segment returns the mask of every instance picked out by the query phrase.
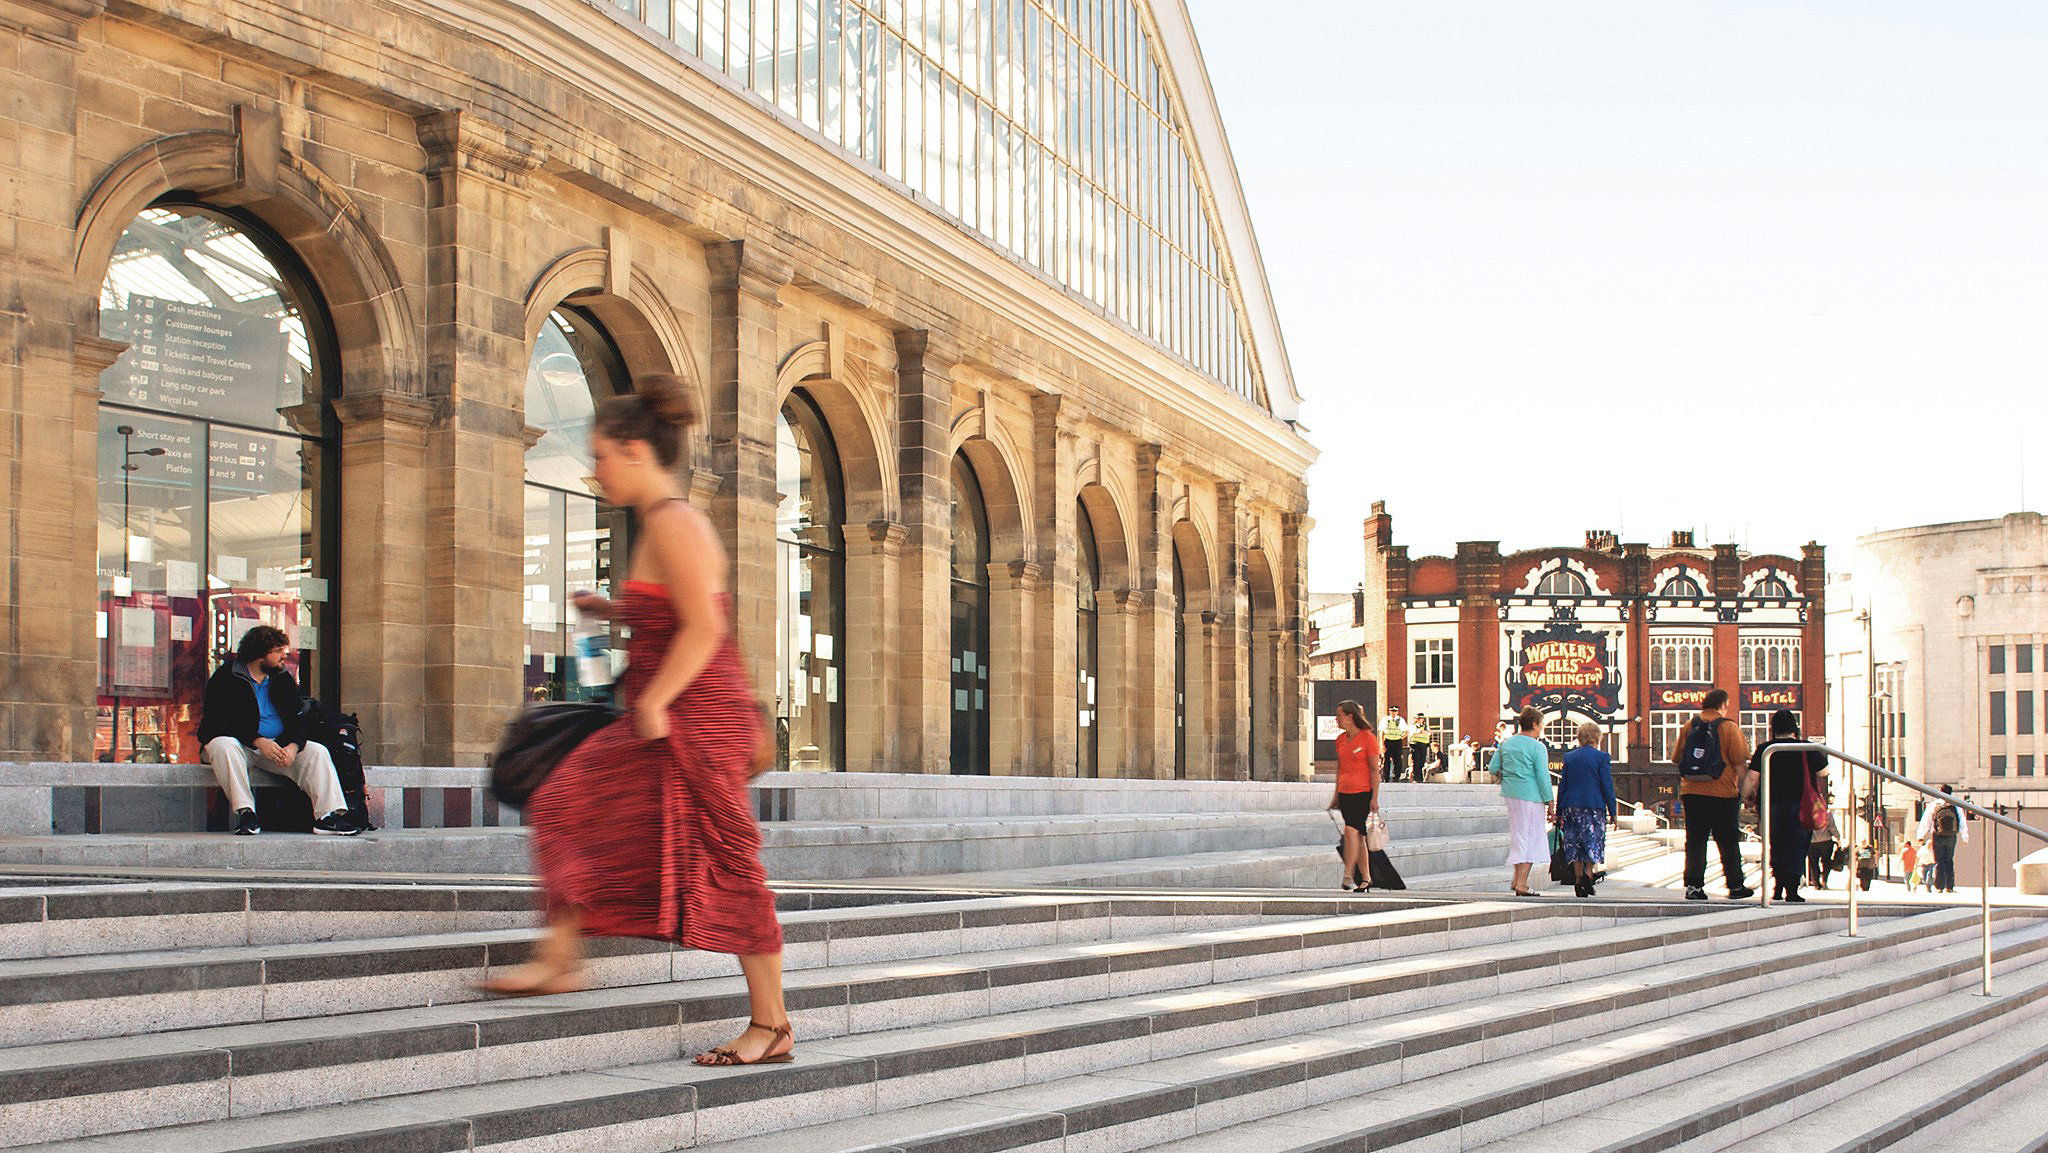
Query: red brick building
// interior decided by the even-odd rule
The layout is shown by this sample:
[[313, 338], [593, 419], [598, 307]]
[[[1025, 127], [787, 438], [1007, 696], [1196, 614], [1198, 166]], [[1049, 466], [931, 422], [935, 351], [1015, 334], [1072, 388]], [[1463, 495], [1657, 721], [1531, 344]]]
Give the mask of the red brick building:
[[1799, 714], [1817, 740], [1826, 715], [1823, 632], [1824, 548], [1809, 542], [1798, 556], [1744, 553], [1732, 544], [1696, 547], [1689, 532], [1674, 533], [1665, 547], [1620, 542], [1612, 533], [1588, 532], [1584, 547], [1550, 547], [1503, 554], [1496, 541], [1462, 542], [1452, 556], [1412, 557], [1394, 541], [1393, 522], [1381, 502], [1364, 523], [1367, 649], [1386, 702], [1408, 715], [1423, 714], [1441, 742], [1465, 735], [1489, 745], [1498, 722], [1531, 703], [1547, 712], [1546, 736], [1556, 748], [1569, 747], [1577, 725], [1588, 719], [1602, 726], [1617, 767], [1645, 771], [1667, 767], [1680, 731], [1710, 687], [1724, 687], [1734, 696], [1733, 711], [1753, 739], [1759, 739], [1771, 711], [1784, 706]]

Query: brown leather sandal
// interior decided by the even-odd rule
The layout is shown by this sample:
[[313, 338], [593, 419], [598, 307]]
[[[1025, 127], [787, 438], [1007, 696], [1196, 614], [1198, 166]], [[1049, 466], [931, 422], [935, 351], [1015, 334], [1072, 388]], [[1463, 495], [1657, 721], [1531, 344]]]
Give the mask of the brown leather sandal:
[[[789, 1063], [793, 1060], [793, 1037], [790, 1025], [770, 1026], [750, 1020], [748, 1024], [749, 1030], [759, 1029], [771, 1034], [770, 1050], [754, 1060], [742, 1059], [735, 1050], [724, 1048], [714, 1048], [696, 1056], [695, 1063], [701, 1066], [718, 1067]], [[779, 1039], [787, 1039], [790, 1045], [777, 1054], [774, 1050]]]

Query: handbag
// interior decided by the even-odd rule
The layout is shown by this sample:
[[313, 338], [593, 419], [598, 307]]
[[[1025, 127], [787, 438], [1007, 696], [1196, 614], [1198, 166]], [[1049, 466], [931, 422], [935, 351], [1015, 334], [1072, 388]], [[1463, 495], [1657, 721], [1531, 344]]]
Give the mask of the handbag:
[[1799, 825], [1810, 831], [1819, 831], [1826, 827], [1829, 814], [1826, 800], [1814, 784], [1811, 768], [1802, 763], [1802, 793], [1799, 812]]
[[1365, 846], [1368, 851], [1386, 851], [1390, 846], [1390, 835], [1384, 820], [1378, 812], [1374, 811], [1368, 815], [1366, 823]]
[[491, 794], [502, 804], [521, 809], [554, 768], [587, 737], [624, 716], [623, 711], [610, 703], [584, 701], [580, 702], [546, 702], [530, 705], [508, 722], [491, 760]]

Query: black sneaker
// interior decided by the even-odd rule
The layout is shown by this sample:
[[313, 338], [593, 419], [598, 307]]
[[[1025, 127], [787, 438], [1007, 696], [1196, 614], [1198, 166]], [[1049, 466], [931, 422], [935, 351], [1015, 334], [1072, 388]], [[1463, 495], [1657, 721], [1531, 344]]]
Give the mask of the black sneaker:
[[1690, 886], [1685, 889], [1684, 897], [1688, 900], [1701, 901], [1708, 900], [1707, 895], [1702, 887]]
[[233, 833], [237, 835], [247, 836], [260, 834], [261, 828], [255, 811], [250, 809], [242, 809], [237, 812]]
[[360, 835], [364, 830], [353, 821], [345, 808], [329, 814], [314, 822], [313, 833], [321, 835], [350, 836]]
[[1739, 887], [1728, 891], [1728, 898], [1732, 900], [1743, 900], [1751, 897], [1755, 895], [1755, 890], [1748, 887]]

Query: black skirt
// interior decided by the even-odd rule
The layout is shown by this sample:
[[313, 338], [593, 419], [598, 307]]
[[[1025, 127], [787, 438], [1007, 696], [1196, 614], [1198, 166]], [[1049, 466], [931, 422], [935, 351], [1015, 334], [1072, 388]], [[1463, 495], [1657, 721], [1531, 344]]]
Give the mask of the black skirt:
[[1374, 793], [1369, 790], [1364, 792], [1350, 793], [1338, 792], [1337, 797], [1339, 811], [1345, 825], [1363, 834], [1366, 830], [1367, 818], [1371, 811]]

